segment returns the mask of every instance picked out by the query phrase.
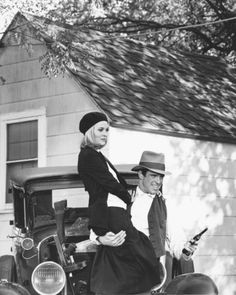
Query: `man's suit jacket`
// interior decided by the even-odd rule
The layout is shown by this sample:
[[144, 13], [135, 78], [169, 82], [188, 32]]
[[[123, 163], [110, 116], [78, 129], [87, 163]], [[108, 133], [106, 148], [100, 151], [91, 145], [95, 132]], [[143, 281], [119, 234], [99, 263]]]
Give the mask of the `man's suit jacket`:
[[126, 204], [130, 204], [130, 196], [126, 188], [126, 182], [119, 174], [112, 165], [112, 169], [115, 171], [120, 182], [117, 181], [109, 171], [106, 159], [101, 153], [90, 147], [86, 147], [81, 149], [78, 159], [78, 172], [84, 184], [85, 188], [89, 194], [89, 227], [93, 229], [95, 233], [99, 235], [103, 235], [109, 230], [108, 225], [108, 218], [107, 201], [108, 193], [114, 194], [124, 201]]

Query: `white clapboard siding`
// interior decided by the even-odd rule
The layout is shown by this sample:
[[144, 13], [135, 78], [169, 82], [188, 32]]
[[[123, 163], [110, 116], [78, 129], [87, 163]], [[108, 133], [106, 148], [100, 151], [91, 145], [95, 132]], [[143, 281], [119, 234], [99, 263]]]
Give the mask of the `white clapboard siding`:
[[46, 78], [24, 81], [13, 84], [8, 84], [1, 86], [0, 98], [1, 104], [8, 103], [18, 103], [22, 101], [31, 101], [37, 99], [58, 95], [69, 93], [77, 92], [78, 90], [75, 83], [70, 82], [70, 88], [68, 91], [68, 81], [62, 77], [54, 78], [50, 79]]
[[[171, 163], [173, 173], [184, 175], [191, 175], [191, 172], [196, 175], [200, 175], [203, 177], [213, 177], [232, 178], [236, 170], [236, 160], [230, 160], [231, 155], [228, 155], [229, 158], [226, 158], [227, 155], [223, 158], [212, 157], [210, 156], [197, 155], [195, 156], [185, 158], [183, 162], [176, 161]], [[190, 170], [190, 167], [194, 167], [195, 168]]]
[[199, 255], [195, 255], [194, 260], [195, 268], [199, 270], [204, 273], [207, 273], [210, 268], [211, 270], [211, 274], [209, 271], [209, 275], [227, 276], [232, 275], [236, 276], [236, 266], [235, 268], [236, 262], [236, 255], [233, 256], [229, 255], [215, 255], [211, 254], [213, 255], [203, 255], [205, 256]]
[[21, 62], [15, 62], [11, 61], [11, 62], [7, 64], [5, 62], [2, 66], [2, 68], [3, 76], [5, 80], [5, 85], [15, 84], [17, 83], [21, 83], [25, 81], [40, 79], [44, 76], [40, 68], [40, 65], [39, 58], [37, 57], [33, 59], [26, 59], [25, 61]]
[[78, 151], [79, 143], [78, 138], [78, 134], [74, 133], [70, 134], [69, 134], [54, 136], [52, 136], [48, 138], [48, 154], [49, 156], [54, 155], [62, 155], [68, 153], [70, 154]]
[[47, 119], [48, 127], [48, 136], [55, 136], [63, 134], [69, 134], [74, 133], [76, 132], [78, 136], [79, 128], [79, 123], [81, 116], [81, 112], [77, 111], [78, 112], [73, 112], [58, 114], [50, 116], [48, 116], [48, 121]]
[[[219, 200], [221, 204], [221, 207], [223, 211], [225, 216], [229, 217], [232, 216], [232, 218], [236, 219], [236, 198], [235, 196], [231, 198], [220, 198]], [[235, 235], [236, 233], [236, 226], [235, 228]], [[226, 220], [227, 222], [227, 219]]]
[[199, 255], [210, 255], [208, 256], [215, 255], [221, 255], [219, 256], [228, 255], [236, 256], [236, 246], [235, 248], [236, 242], [236, 235], [221, 235], [223, 236], [214, 235], [210, 236], [208, 235], [203, 238], [199, 243], [199, 247], [198, 252]]
[[211, 255], [213, 256], [207, 255], [209, 256], [196, 256], [194, 259], [194, 263], [196, 272], [204, 273], [212, 278], [216, 284], [219, 291], [219, 295], [228, 295], [235, 294], [236, 286], [236, 267], [235, 269], [236, 261], [236, 256], [226, 256], [216, 255], [218, 256]]
[[76, 165], [76, 164], [78, 160], [78, 155], [79, 149], [76, 153], [63, 155], [52, 155], [47, 157], [47, 165], [50, 166], [72, 166]]
[[33, 50], [30, 55], [23, 47], [15, 46], [7, 46], [0, 49], [0, 62], [2, 65], [15, 64], [25, 62], [36, 59], [37, 58], [42, 55], [45, 51], [45, 46], [37, 42], [37, 45], [32, 39], [32, 43], [35, 43], [32, 47]]
[[1, 214], [0, 212], [0, 224], [1, 228], [0, 235], [0, 256], [6, 254], [12, 254], [12, 239], [8, 237], [8, 236], [12, 234], [12, 227], [9, 223], [10, 220], [13, 220], [13, 214], [11, 213], [6, 213], [2, 212]]
[[115, 163], [132, 163], [137, 164], [143, 151], [147, 150], [165, 153], [166, 161], [166, 167], [172, 174], [164, 178], [163, 192], [167, 200], [169, 218], [174, 220], [176, 226], [181, 225], [186, 235], [186, 239], [190, 239], [196, 234], [208, 225], [208, 230], [199, 242], [199, 247], [194, 257], [195, 271], [204, 273], [210, 276], [215, 281], [221, 295], [230, 295], [235, 293], [236, 287], [236, 269], [235, 267], [236, 257], [236, 152], [235, 145], [203, 141], [186, 138], [180, 138], [141, 132], [111, 128], [108, 156]]

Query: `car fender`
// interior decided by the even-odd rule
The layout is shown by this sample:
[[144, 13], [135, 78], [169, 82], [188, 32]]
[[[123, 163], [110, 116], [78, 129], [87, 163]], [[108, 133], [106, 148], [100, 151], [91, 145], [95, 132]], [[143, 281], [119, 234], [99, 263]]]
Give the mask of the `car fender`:
[[27, 289], [26, 289], [19, 284], [5, 281], [6, 280], [1, 280], [0, 283], [0, 294], [3, 295], [30, 295], [30, 294]]
[[13, 256], [11, 255], [4, 255], [0, 257], [0, 280], [5, 280], [9, 282], [16, 282], [16, 264]]
[[212, 279], [208, 276], [204, 274], [198, 273], [186, 273], [188, 274], [183, 274], [175, 277], [167, 286], [164, 291], [165, 294], [182, 294], [180, 295], [189, 294], [211, 294], [218, 295], [218, 290], [216, 285]]

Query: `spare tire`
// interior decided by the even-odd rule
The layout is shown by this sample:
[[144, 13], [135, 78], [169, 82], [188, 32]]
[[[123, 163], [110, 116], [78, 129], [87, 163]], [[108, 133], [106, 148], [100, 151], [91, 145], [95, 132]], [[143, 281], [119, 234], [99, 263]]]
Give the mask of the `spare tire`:
[[203, 294], [208, 295], [206, 294], [218, 295], [218, 290], [216, 285], [212, 279], [208, 276], [204, 274], [198, 273], [190, 273], [188, 274], [184, 274], [177, 276], [169, 283], [165, 289], [165, 294], [173, 294], [171, 295], [177, 294], [182, 294], [180, 295], [188, 294], [186, 295], [195, 294], [201, 295]]
[[30, 294], [27, 289], [26, 289], [20, 285], [15, 283], [8, 282], [2, 281], [0, 281], [0, 294], [3, 295], [30, 295]]

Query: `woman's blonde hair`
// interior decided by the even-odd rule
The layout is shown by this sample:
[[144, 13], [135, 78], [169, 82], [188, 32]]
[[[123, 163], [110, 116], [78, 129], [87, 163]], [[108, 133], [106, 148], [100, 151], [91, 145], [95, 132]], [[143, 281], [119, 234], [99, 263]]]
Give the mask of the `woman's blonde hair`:
[[81, 148], [83, 148], [87, 146], [91, 147], [95, 149], [98, 149], [103, 147], [104, 145], [103, 146], [99, 145], [98, 146], [95, 142], [95, 136], [94, 132], [95, 128], [93, 125], [85, 134], [81, 142], [80, 147]]

